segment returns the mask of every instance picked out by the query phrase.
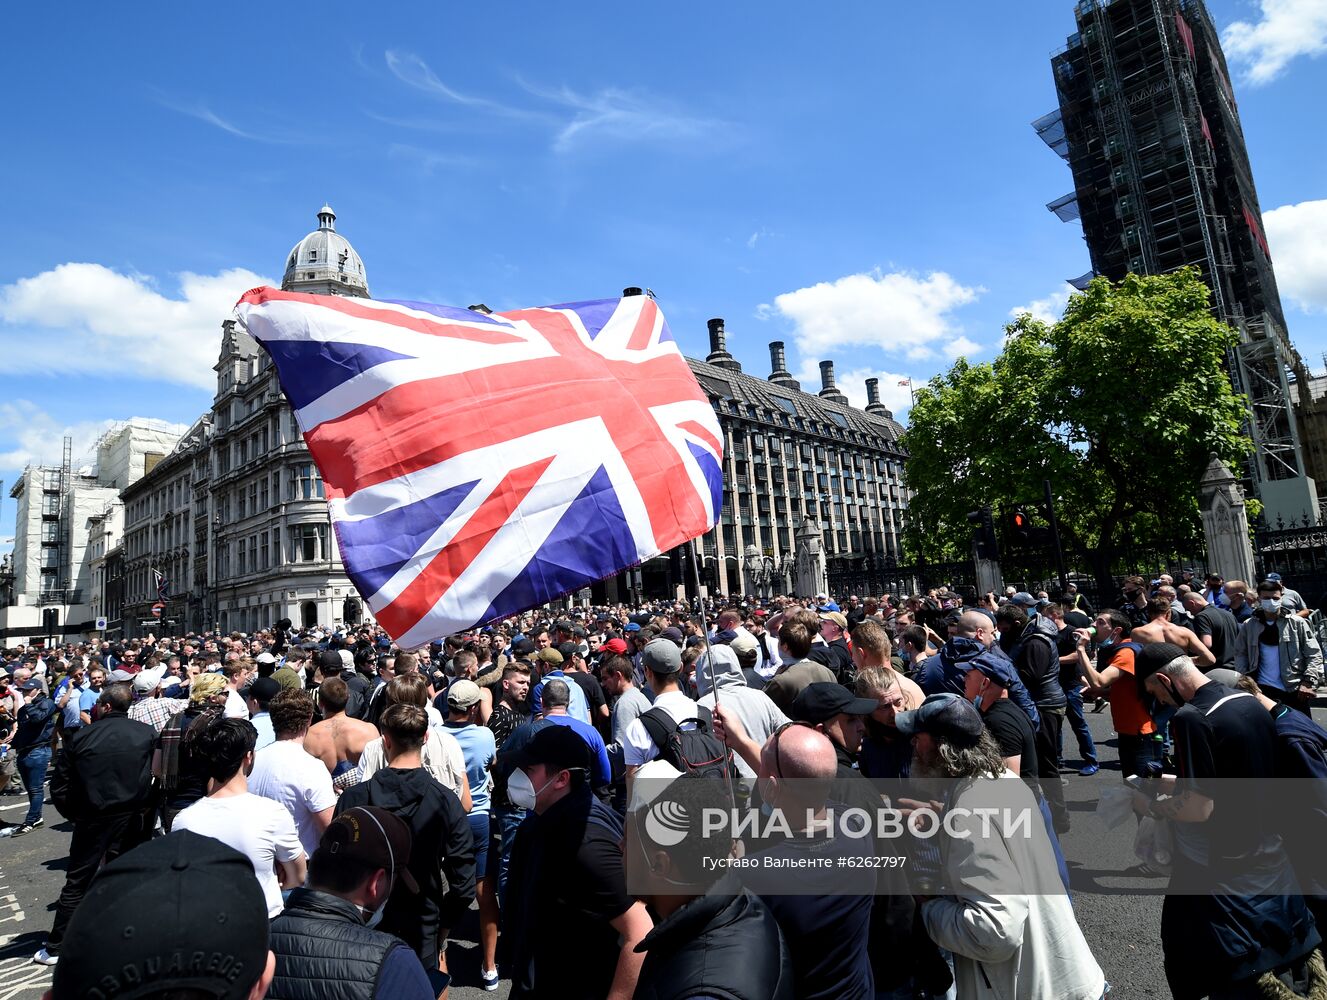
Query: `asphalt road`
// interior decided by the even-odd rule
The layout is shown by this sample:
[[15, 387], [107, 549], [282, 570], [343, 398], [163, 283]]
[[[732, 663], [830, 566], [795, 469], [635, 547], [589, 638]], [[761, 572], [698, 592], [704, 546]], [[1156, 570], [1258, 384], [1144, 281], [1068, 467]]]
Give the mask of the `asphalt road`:
[[[1100, 790], [1122, 782], [1109, 711], [1087, 716], [1097, 747], [1102, 769], [1096, 776], [1082, 777], [1075, 772], [1080, 762], [1076, 742], [1066, 725], [1065, 760], [1073, 773], [1066, 773], [1066, 797], [1072, 817], [1072, 829], [1061, 841], [1071, 872], [1074, 907], [1079, 923], [1112, 988], [1112, 996], [1132, 998], [1170, 998], [1162, 967], [1160, 917], [1166, 877], [1142, 875], [1132, 851], [1133, 824], [1109, 831], [1095, 813]], [[0, 1000], [34, 1000], [50, 985], [51, 970], [30, 963], [31, 955], [40, 947], [50, 926], [54, 902], [61, 888], [71, 828], [49, 806], [44, 814], [47, 826], [19, 839], [0, 839]], [[478, 985], [477, 911], [472, 908], [467, 924], [454, 932], [447, 954], [455, 982], [449, 997], [459, 1000], [508, 996], [508, 982], [503, 979], [499, 992], [486, 994]], [[27, 804], [24, 796], [0, 798], [0, 824], [21, 821]], [[1314, 708], [1315, 720], [1327, 726], [1327, 710]]]

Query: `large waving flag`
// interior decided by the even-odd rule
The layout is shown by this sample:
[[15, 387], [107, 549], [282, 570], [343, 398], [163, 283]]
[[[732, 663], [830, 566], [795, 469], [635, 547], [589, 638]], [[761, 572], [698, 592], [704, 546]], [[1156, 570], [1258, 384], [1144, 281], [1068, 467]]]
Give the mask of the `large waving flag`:
[[265, 287], [246, 292], [235, 308], [242, 326], [266, 349], [325, 483], [333, 524], [348, 573], [382, 625], [405, 649], [544, 603], [699, 536], [715, 524], [722, 502], [722, 435], [716, 418], [652, 299], [644, 295], [490, 314], [446, 306], [285, 292]]

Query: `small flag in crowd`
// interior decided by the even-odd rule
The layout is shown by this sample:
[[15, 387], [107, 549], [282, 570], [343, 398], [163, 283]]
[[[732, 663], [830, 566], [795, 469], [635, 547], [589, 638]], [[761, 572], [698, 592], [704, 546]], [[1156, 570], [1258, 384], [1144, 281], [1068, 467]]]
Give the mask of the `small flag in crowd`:
[[716, 418], [652, 297], [636, 296], [491, 314], [447, 306], [286, 292], [264, 287], [246, 292], [235, 308], [241, 324], [266, 350], [324, 480], [332, 521], [348, 574], [387, 632], [405, 649], [537, 606], [697, 537], [716, 523], [722, 500], [722, 435]]

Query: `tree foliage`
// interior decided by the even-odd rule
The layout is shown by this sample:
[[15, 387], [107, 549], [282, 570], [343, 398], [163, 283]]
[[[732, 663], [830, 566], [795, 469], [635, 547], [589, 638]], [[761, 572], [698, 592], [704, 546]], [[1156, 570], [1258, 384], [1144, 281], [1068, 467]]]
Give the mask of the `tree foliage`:
[[1124, 542], [1156, 551], [1185, 551], [1201, 531], [1197, 507], [1198, 484], [1213, 452], [1236, 468], [1252, 446], [1243, 430], [1245, 403], [1231, 386], [1226, 359], [1238, 335], [1211, 315], [1208, 290], [1192, 268], [1160, 276], [1128, 276], [1116, 286], [1101, 277], [1070, 298], [1060, 322], [1049, 325], [1025, 314], [1006, 326], [1005, 348], [991, 364], [973, 365], [962, 359], [917, 392], [904, 442], [910, 453], [905, 476], [913, 494], [905, 543], [911, 556], [937, 560], [967, 557], [971, 534], [966, 514], [986, 503], [997, 509], [1040, 504], [1045, 479], [1052, 480], [1065, 549], [1091, 565], [1103, 582]]

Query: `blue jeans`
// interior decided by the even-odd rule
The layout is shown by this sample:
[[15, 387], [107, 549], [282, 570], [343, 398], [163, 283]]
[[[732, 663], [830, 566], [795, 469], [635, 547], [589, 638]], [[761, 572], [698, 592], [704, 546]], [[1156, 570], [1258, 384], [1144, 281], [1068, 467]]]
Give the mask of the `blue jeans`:
[[[505, 891], [508, 879], [511, 853], [517, 829], [526, 817], [528, 811], [506, 807], [494, 807], [491, 814], [491, 828], [496, 831], [498, 841], [497, 874], [498, 897], [500, 901], [505, 899]], [[492, 869], [493, 856], [490, 851], [489, 868]]]
[[1096, 764], [1098, 761], [1094, 742], [1084, 715], [1081, 684], [1064, 689], [1067, 700], [1066, 712], [1069, 723], [1076, 737], [1081, 757], [1086, 764]]
[[29, 807], [24, 823], [30, 825], [41, 819], [45, 796], [44, 784], [51, 757], [51, 749], [48, 745], [29, 749], [21, 753], [17, 760], [18, 769], [29, 798]]

